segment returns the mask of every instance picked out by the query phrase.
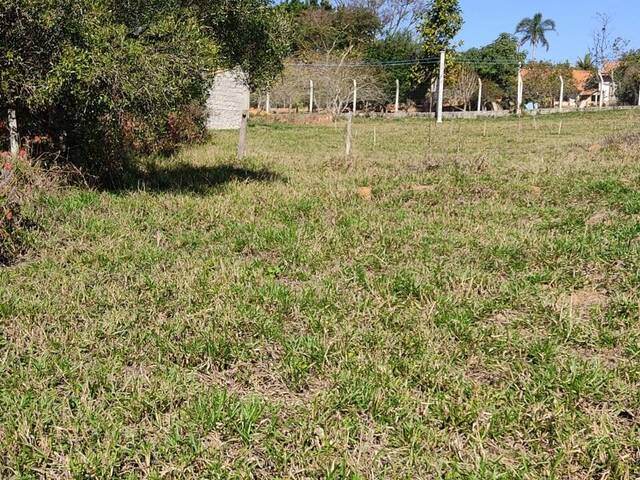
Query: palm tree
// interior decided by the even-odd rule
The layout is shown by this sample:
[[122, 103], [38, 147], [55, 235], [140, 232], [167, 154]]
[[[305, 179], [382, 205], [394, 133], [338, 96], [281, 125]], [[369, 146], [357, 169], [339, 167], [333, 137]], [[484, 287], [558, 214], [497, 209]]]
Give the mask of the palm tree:
[[593, 59], [592, 55], [590, 53], [586, 53], [584, 57], [578, 59], [576, 63], [576, 67], [579, 69], [583, 70], [594, 71], [596, 70], [596, 66]]
[[549, 48], [549, 43], [546, 37], [546, 32], [552, 31], [556, 31], [556, 22], [550, 19], [543, 20], [543, 16], [541, 13], [537, 13], [531, 18], [523, 18], [516, 28], [516, 34], [521, 36], [520, 42], [521, 46], [527, 43], [530, 43], [532, 47], [531, 58], [535, 61], [535, 52], [537, 45], [545, 46], [548, 52]]

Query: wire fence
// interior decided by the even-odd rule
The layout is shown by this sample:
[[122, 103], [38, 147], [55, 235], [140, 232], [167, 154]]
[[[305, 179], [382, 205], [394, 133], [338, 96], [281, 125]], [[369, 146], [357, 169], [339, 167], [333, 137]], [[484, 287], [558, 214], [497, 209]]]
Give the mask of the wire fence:
[[[252, 108], [269, 113], [322, 113], [337, 116], [349, 113], [377, 115], [423, 115], [434, 116], [441, 120], [445, 116], [495, 116], [526, 111], [545, 113], [549, 110], [557, 112], [616, 106], [616, 84], [613, 78], [599, 78], [594, 82], [575, 69], [548, 66], [543, 64], [523, 67], [519, 62], [507, 60], [475, 60], [456, 57], [448, 60], [443, 56], [437, 57], [373, 62], [352, 61], [330, 56], [310, 62], [291, 62], [286, 64], [282, 80], [269, 91], [252, 95]], [[421, 74], [428, 80], [418, 85], [414, 79]], [[485, 74], [491, 69], [492, 75]]]

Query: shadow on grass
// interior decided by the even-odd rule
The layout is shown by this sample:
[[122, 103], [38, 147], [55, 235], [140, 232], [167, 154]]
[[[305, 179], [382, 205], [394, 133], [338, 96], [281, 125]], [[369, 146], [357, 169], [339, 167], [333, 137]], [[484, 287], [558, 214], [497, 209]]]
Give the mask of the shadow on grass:
[[157, 164], [151, 164], [134, 172], [129, 172], [128, 178], [118, 190], [143, 190], [159, 192], [168, 192], [206, 194], [219, 189], [232, 182], [255, 183], [287, 182], [287, 178], [279, 174], [264, 168], [254, 168], [229, 164], [212, 166], [196, 166], [184, 163], [184, 164], [162, 166]]

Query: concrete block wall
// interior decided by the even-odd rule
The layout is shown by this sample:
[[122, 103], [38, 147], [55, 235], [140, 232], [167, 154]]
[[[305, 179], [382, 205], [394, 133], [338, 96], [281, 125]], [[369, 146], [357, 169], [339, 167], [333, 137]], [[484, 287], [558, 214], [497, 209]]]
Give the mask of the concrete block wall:
[[250, 106], [250, 91], [244, 81], [242, 72], [236, 70], [234, 71], [225, 71], [217, 74], [207, 102], [207, 128], [211, 130], [239, 129], [243, 111], [248, 110]]

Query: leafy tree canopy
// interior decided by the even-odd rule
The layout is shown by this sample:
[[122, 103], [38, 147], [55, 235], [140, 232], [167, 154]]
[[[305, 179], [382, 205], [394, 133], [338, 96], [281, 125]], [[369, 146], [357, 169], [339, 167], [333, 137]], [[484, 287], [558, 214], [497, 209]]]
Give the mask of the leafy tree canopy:
[[[437, 58], [442, 50], [451, 53], [455, 52], [456, 45], [453, 44], [453, 40], [460, 31], [464, 23], [462, 15], [462, 11], [458, 0], [432, 0], [429, 5], [422, 19], [422, 22], [418, 29], [418, 32], [422, 42], [422, 53], [425, 58]], [[437, 66], [426, 66], [419, 69], [417, 73], [418, 78], [423, 81], [430, 81], [437, 70]], [[447, 55], [450, 62], [452, 60], [451, 55]]]

